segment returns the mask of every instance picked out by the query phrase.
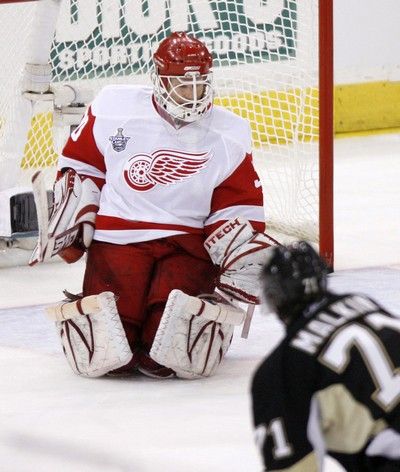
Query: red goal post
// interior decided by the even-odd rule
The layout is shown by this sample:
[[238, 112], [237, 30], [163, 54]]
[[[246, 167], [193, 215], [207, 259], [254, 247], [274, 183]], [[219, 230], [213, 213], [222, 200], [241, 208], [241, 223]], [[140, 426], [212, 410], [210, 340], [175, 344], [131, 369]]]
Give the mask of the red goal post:
[[334, 64], [333, 43], [334, 37], [333, 30], [334, 26], [333, 19], [333, 0], [320, 0], [319, 13], [319, 132], [319, 244], [320, 254], [332, 269], [334, 265], [334, 190], [333, 186], [334, 176], [333, 158], [334, 154], [333, 142], [334, 134]]
[[[221, 1], [212, 3], [207, 0], [148, 0], [145, 8], [141, 0], [26, 0], [0, 0], [0, 20], [7, 28], [0, 43], [0, 52], [7, 64], [5, 72], [0, 70], [0, 79], [6, 84], [0, 98], [0, 177], [0, 192], [28, 185], [28, 175], [40, 168], [48, 169], [51, 177], [58, 154], [71, 126], [75, 125], [91, 96], [107, 83], [147, 83], [151, 52], [157, 43], [174, 29], [186, 30], [205, 41], [214, 54], [215, 64], [216, 103], [225, 106], [249, 120], [252, 126], [255, 164], [260, 174], [265, 196], [267, 226], [284, 240], [306, 239], [319, 245], [321, 255], [333, 267], [333, 0], [277, 0], [263, 3], [258, 0]], [[0, 240], [6, 231], [0, 216]]]

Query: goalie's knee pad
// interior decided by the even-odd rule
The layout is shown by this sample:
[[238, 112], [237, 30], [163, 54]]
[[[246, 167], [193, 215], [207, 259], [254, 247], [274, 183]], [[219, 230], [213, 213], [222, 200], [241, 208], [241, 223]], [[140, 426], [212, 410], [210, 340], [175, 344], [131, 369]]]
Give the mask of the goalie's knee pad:
[[233, 336], [234, 326], [242, 323], [246, 314], [243, 311], [230, 305], [213, 302], [187, 295], [179, 290], [172, 290], [170, 294], [149, 355], [158, 363], [174, 370], [177, 376], [183, 378], [193, 378], [206, 377], [212, 375], [220, 364], [230, 345]]
[[104, 292], [98, 295], [90, 296], [68, 303], [63, 303], [47, 308], [47, 314], [51, 319], [55, 320], [65, 355], [72, 369], [76, 374], [87, 377], [98, 377], [106, 374], [127, 364], [133, 357], [116, 306], [114, 294], [110, 292]]

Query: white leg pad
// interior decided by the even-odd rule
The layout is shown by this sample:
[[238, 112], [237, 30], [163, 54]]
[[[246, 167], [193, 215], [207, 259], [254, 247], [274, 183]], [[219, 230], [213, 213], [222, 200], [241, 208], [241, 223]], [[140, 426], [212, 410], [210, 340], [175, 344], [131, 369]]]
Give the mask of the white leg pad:
[[170, 294], [149, 355], [158, 363], [174, 370], [178, 377], [191, 379], [211, 376], [220, 364], [230, 345], [233, 336], [234, 326], [242, 323], [246, 314], [238, 308], [228, 305], [212, 302], [187, 295], [179, 290], [172, 290]]
[[[133, 357], [116, 306], [114, 294], [110, 292], [104, 292], [98, 295], [84, 298], [77, 302], [64, 303], [47, 308], [47, 316], [57, 320], [64, 319], [64, 321], [56, 321], [56, 326], [60, 336], [65, 355], [73, 371], [78, 375], [86, 377], [99, 377], [111, 371], [127, 364]], [[63, 313], [63, 318], [56, 313]]]

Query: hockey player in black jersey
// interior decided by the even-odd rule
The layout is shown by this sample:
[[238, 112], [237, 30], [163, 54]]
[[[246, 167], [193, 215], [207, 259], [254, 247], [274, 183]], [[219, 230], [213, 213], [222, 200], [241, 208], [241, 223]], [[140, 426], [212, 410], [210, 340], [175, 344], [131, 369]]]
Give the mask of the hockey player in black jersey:
[[253, 416], [257, 442], [262, 454], [266, 470], [283, 470], [311, 472], [321, 470], [324, 455], [328, 454], [338, 460], [347, 471], [363, 471], [392, 472], [400, 470], [400, 318], [392, 315], [367, 296], [356, 294], [337, 295], [327, 290], [327, 267], [308, 243], [299, 241], [291, 246], [274, 248], [272, 257], [263, 269], [262, 280], [265, 301], [287, 326], [286, 336], [269, 357], [264, 360], [255, 373], [252, 383]]

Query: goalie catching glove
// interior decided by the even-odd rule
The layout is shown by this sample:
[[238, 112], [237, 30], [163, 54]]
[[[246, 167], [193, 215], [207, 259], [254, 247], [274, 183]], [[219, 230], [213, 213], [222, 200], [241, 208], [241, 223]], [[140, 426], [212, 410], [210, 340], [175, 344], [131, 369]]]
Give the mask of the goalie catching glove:
[[219, 265], [220, 271], [216, 283], [216, 288], [237, 300], [252, 304], [259, 304], [259, 276], [263, 266], [268, 260], [270, 256], [270, 247], [280, 244], [264, 233], [256, 233], [248, 221], [241, 218], [235, 218], [222, 225], [206, 239], [204, 245], [214, 264]]
[[[39, 241], [31, 257], [30, 265], [49, 259], [58, 254], [70, 263], [78, 260], [89, 246], [93, 238], [95, 217], [99, 209], [100, 191], [94, 182], [89, 178], [82, 177], [73, 170], [69, 168], [54, 185], [53, 204], [48, 224], [39, 220]], [[38, 215], [42, 214], [44, 219], [47, 215], [47, 211], [38, 211]], [[41, 234], [40, 227], [47, 228], [46, 234]]]

